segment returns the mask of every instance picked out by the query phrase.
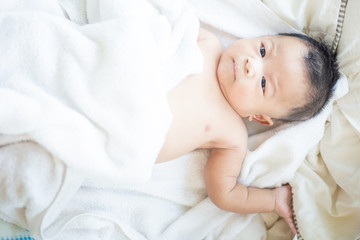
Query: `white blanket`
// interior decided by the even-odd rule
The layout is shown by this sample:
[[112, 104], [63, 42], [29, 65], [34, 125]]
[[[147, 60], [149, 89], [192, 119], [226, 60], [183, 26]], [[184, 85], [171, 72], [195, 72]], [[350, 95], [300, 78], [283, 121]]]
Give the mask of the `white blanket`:
[[[187, 75], [201, 71], [202, 56], [196, 42], [199, 25], [196, 15], [185, 7], [173, 9], [171, 20], [159, 13], [157, 8], [145, 1], [89, 1], [89, 6], [101, 12], [88, 13], [87, 18], [96, 23], [79, 26], [66, 18], [59, 2], [40, 1], [14, 1], [1, 5], [0, 20], [0, 64], [2, 68], [0, 75], [0, 121], [1, 167], [2, 189], [9, 190], [1, 200], [1, 211], [4, 218], [29, 228], [36, 234], [40, 234], [47, 225], [43, 220], [53, 211], [57, 212], [56, 205], [67, 201], [58, 200], [64, 188], [68, 188], [63, 195], [70, 196], [78, 189], [79, 184], [65, 186], [66, 178], [65, 172], [70, 172], [80, 183], [83, 176], [105, 182], [120, 183], [142, 182], [150, 178], [154, 162], [161, 147], [171, 120], [171, 116], [166, 97], [167, 90]], [[17, 175], [8, 163], [9, 155], [18, 160], [20, 169], [26, 173]], [[48, 199], [41, 204], [34, 200], [40, 188], [45, 192], [52, 190]], [[12, 191], [17, 191], [21, 188], [34, 188], [21, 193], [22, 198], [11, 198]], [[25, 183], [29, 175], [35, 177], [40, 176], [37, 184], [29, 185]], [[49, 163], [34, 167], [27, 167], [44, 158], [48, 157]], [[115, 18], [108, 14], [103, 18], [101, 11], [107, 13], [117, 9], [120, 15]], [[60, 174], [49, 174], [56, 171], [61, 166]], [[43, 210], [49, 207], [50, 203], [54, 204], [44, 214]], [[21, 211], [16, 211], [13, 207], [25, 208]], [[52, 180], [41, 184], [43, 178]], [[35, 204], [24, 205], [27, 200]], [[57, 182], [52, 186], [51, 181]]]
[[[178, 21], [174, 27], [145, 1], [139, 10], [136, 2], [131, 2], [117, 8], [127, 7], [123, 16], [99, 23], [77, 26], [66, 19], [46, 12], [32, 11], [10, 11], [1, 13], [1, 50], [2, 54], [1, 63], [4, 69], [1, 73], [1, 113], [0, 132], [5, 135], [20, 136], [16, 140], [30, 140], [38, 143], [70, 167], [75, 168], [86, 174], [121, 181], [127, 180], [148, 179], [151, 174], [152, 165], [162, 145], [171, 118], [166, 99], [166, 95], [169, 85], [177, 82], [187, 75], [200, 70], [201, 56], [196, 44], [198, 27], [195, 15], [184, 17], [184, 22]], [[176, 56], [183, 43], [188, 48]], [[166, 82], [170, 73], [172, 78]], [[176, 67], [177, 72], [170, 71]]]
[[[207, 197], [203, 181], [202, 169], [207, 158], [207, 150], [188, 154], [174, 161], [153, 167], [153, 162], [161, 146], [171, 119], [165, 97], [166, 91], [187, 75], [201, 70], [202, 59], [196, 41], [199, 22], [195, 14], [199, 16], [203, 25], [217, 32], [224, 46], [237, 37], [250, 37], [281, 32], [295, 31], [258, 1], [190, 1], [195, 11], [182, 1], [112, 1], [108, 0], [60, 1], [64, 14], [57, 3], [53, 2], [53, 11], [2, 11], [0, 17], [1, 41], [8, 43], [1, 46], [1, 64], [6, 70], [1, 72], [0, 130], [1, 152], [0, 158], [2, 166], [2, 188], [7, 186], [6, 197], [16, 192], [11, 186], [25, 187], [32, 191], [25, 191], [19, 201], [10, 201], [10, 197], [2, 198], [0, 204], [1, 216], [5, 219], [30, 229], [34, 235], [46, 239], [217, 239], [221, 236], [230, 239], [244, 239], [277, 236], [289, 238], [284, 222], [277, 222], [277, 216], [265, 215], [266, 225], [259, 214], [243, 215], [226, 212], [215, 207]], [[332, 107], [332, 101], [322, 114], [310, 121], [285, 129], [256, 134], [250, 138], [249, 151], [239, 180], [245, 184], [262, 187], [278, 186], [290, 180], [310, 149], [317, 144], [323, 134], [325, 121]], [[13, 157], [25, 174], [18, 177], [6, 160]], [[339, 83], [336, 98], [347, 92], [346, 78]], [[24, 184], [29, 177], [37, 179], [34, 184]], [[145, 184], [135, 183], [149, 178], [152, 172], [152, 178]], [[51, 190], [43, 202], [37, 197], [45, 195]], [[88, 181], [82, 183], [84, 175]], [[14, 207], [23, 210], [15, 212]], [[33, 203], [28, 210], [28, 202]]]

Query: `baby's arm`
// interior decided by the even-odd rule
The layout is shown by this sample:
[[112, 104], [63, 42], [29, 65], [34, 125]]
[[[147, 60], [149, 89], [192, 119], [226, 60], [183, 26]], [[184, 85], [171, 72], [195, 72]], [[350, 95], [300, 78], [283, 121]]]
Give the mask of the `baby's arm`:
[[250, 187], [249, 188], [237, 182], [237, 181], [245, 154], [245, 149], [239, 149], [212, 149], [210, 156], [206, 165], [205, 176], [206, 185], [209, 197], [218, 207], [228, 211], [239, 213], [252, 213], [269, 212], [274, 211], [285, 219], [292, 231], [296, 232], [292, 218], [291, 201], [291, 191], [290, 187], [283, 187], [272, 189], [265, 189]]
[[270, 212], [274, 210], [275, 206], [275, 196], [274, 191], [269, 189], [249, 188], [237, 182], [237, 179], [240, 173], [243, 159], [245, 155], [245, 149], [212, 149], [211, 153], [206, 165], [205, 174], [205, 178], [208, 194], [212, 201], [219, 207], [225, 210], [240, 213], [247, 213]]

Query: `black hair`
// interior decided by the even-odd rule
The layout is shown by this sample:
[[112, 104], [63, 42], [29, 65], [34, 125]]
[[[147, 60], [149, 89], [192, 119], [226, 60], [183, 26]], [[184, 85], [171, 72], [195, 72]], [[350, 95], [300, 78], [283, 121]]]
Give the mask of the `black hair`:
[[308, 85], [309, 85], [305, 100], [305, 104], [302, 106], [293, 108], [287, 116], [282, 120], [288, 122], [303, 121], [314, 117], [322, 111], [333, 95], [335, 85], [340, 76], [336, 55], [332, 53], [324, 41], [318, 41], [304, 34], [290, 33], [282, 33], [278, 35], [294, 37], [300, 39], [305, 45], [307, 49], [307, 52], [303, 58], [305, 63], [307, 74], [309, 80]]

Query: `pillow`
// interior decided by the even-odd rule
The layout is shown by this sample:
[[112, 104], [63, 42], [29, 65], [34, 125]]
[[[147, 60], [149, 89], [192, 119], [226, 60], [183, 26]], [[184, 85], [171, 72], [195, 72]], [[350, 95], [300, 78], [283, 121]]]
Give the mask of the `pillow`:
[[[339, 12], [343, 1], [339, 0], [319, 0], [315, 1], [311, 0], [285, 0], [287, 1], [279, 0], [262, 0], [265, 5], [266, 5], [282, 19], [293, 27], [318, 40], [323, 39], [330, 46], [332, 46], [335, 38], [337, 29]], [[334, 49], [335, 51], [338, 40], [335, 43]]]

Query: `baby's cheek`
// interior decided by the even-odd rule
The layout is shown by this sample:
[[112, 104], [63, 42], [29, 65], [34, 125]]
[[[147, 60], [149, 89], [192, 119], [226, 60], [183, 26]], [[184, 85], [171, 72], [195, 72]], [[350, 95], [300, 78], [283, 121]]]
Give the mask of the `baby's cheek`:
[[253, 104], [253, 100], [251, 99], [251, 95], [246, 92], [236, 92], [238, 93], [234, 94], [233, 95], [231, 98], [231, 105], [232, 105], [234, 109], [241, 111], [247, 111], [247, 109], [251, 108], [251, 107]]
[[254, 90], [253, 87], [244, 87], [240, 86], [237, 90], [236, 92], [237, 98], [241, 105], [242, 104], [249, 104], [254, 103], [256, 99], [256, 95]]

